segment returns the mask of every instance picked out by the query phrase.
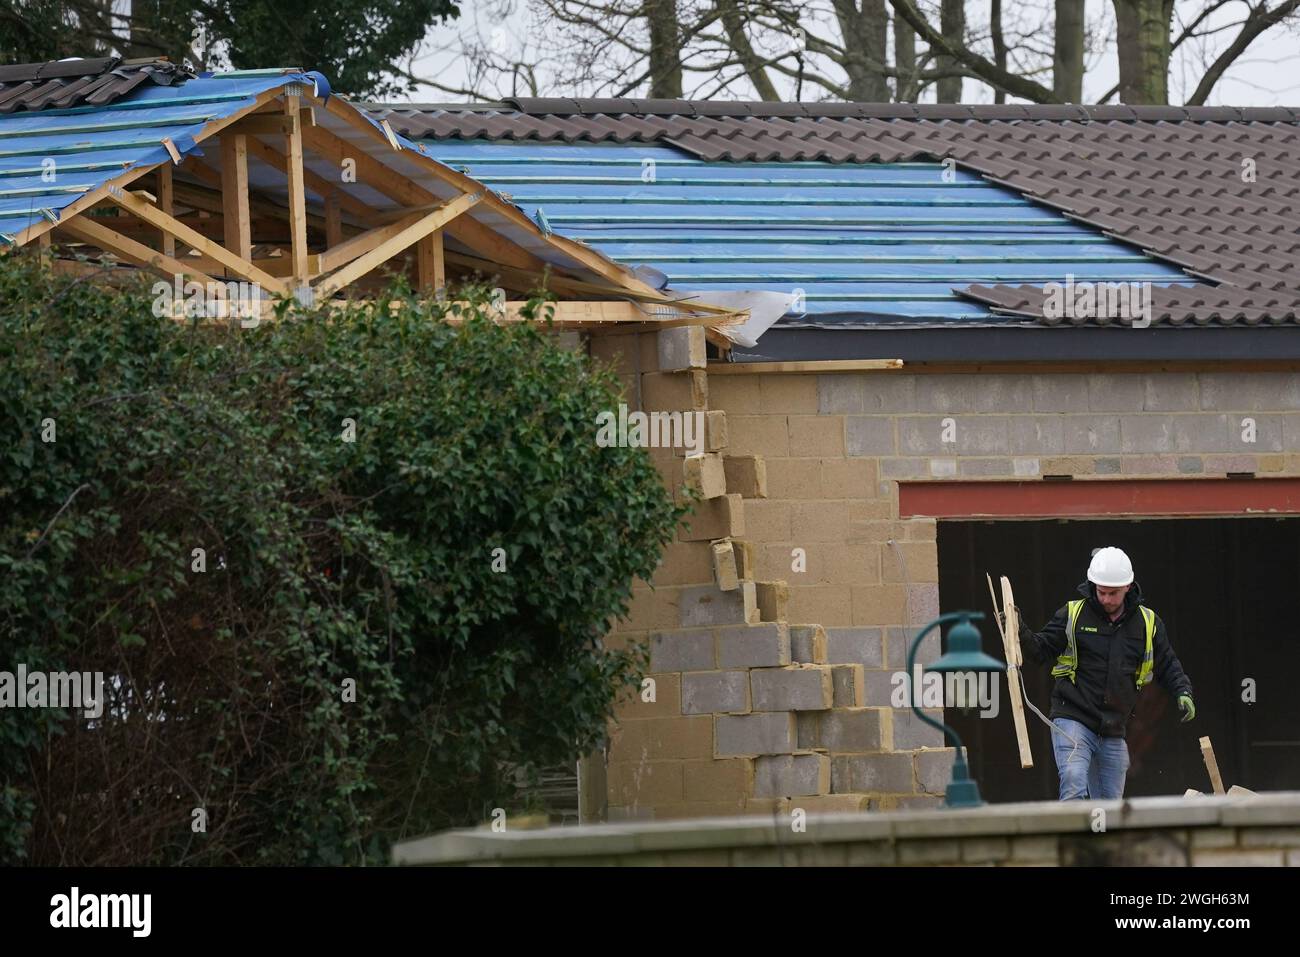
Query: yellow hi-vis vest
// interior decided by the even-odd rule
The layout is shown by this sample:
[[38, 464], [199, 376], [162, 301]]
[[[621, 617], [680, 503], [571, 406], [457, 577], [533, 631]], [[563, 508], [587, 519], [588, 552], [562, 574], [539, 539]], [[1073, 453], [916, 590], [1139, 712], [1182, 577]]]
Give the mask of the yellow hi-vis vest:
[[[1084, 598], [1067, 602], [1067, 645], [1051, 672], [1053, 677], [1067, 676], [1073, 684], [1076, 680], [1077, 658], [1077, 648], [1075, 635], [1076, 623], [1085, 602]], [[1145, 651], [1136, 674], [1136, 686], [1139, 691], [1153, 680], [1153, 638], [1155, 630], [1155, 613], [1149, 608], [1138, 605], [1145, 624]]]

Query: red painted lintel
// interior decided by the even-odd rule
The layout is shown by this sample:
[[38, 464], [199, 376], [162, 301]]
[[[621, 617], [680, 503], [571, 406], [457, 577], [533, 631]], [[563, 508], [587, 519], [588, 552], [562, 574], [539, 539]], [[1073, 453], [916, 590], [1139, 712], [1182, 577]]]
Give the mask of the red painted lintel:
[[943, 481], [899, 483], [899, 518], [922, 516], [944, 518], [1010, 517], [1022, 518], [1132, 515], [1136, 516], [1300, 514], [1300, 478], [1254, 479], [1135, 479], [1047, 481]]

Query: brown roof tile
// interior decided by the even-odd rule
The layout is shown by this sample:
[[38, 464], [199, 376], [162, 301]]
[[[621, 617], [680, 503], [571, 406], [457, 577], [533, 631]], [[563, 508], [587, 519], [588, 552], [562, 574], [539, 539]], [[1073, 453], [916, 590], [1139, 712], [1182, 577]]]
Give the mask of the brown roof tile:
[[0, 66], [0, 113], [70, 108], [82, 105], [103, 106], [122, 98], [146, 82], [166, 85], [192, 78], [194, 74], [164, 59], [123, 60], [115, 57]]

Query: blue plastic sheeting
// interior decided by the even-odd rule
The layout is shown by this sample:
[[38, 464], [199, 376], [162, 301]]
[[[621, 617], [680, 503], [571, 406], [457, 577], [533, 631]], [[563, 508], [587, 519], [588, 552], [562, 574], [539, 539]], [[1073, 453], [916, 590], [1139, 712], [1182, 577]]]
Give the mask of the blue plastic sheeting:
[[1178, 269], [973, 174], [934, 163], [868, 164], [705, 162], [669, 148], [632, 144], [582, 144], [425, 140], [426, 153], [504, 193], [532, 217], [539, 208], [552, 228], [630, 266], [649, 265], [669, 276], [669, 286], [683, 290], [768, 290], [796, 295], [796, 309], [781, 320], [785, 324], [903, 323], [907, 324], [1019, 322], [957, 295], [968, 284], [1040, 284], [1052, 281], [1148, 281], [1158, 285], [1197, 283]]
[[0, 240], [14, 240], [21, 231], [42, 220], [58, 221], [65, 207], [130, 169], [169, 161], [170, 155], [161, 142], [168, 137], [181, 154], [203, 155], [195, 142], [207, 125], [251, 106], [258, 94], [292, 83], [312, 84], [313, 77], [299, 72], [257, 76], [217, 75], [167, 87], [149, 86], [133, 92], [129, 99], [104, 106], [41, 111], [0, 116]]

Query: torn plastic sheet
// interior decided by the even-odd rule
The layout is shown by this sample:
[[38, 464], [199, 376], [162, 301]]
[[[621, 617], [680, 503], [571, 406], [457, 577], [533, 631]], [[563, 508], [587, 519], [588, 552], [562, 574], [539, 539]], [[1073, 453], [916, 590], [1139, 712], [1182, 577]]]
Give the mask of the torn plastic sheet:
[[738, 345], [749, 348], [755, 346], [762, 335], [791, 309], [795, 298], [793, 294], [767, 291], [724, 291], [718, 290], [696, 291], [666, 290], [669, 294], [685, 303], [699, 303], [738, 311], [749, 310], [750, 318], [740, 325], [719, 327], [718, 331]]

